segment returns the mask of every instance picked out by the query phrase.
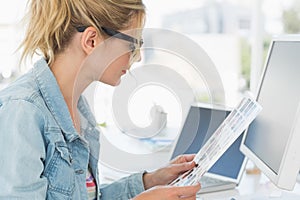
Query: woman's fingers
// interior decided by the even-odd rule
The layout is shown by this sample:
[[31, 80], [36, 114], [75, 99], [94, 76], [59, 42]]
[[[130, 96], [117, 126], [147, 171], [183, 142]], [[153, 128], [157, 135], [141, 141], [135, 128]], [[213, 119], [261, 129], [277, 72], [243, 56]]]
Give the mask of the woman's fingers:
[[176, 187], [177, 193], [179, 197], [185, 199], [185, 198], [194, 197], [198, 191], [199, 191], [201, 187], [199, 183], [198, 184], [190, 186], [180, 186]]
[[159, 186], [149, 189], [134, 198], [133, 200], [154, 200], [158, 199], [171, 200], [182, 200], [180, 199], [189, 200], [196, 200], [196, 194], [200, 189], [200, 184], [196, 184], [198, 185], [188, 186]]
[[186, 155], [181, 155], [177, 157], [171, 161], [171, 164], [177, 164], [182, 163], [189, 162], [193, 160], [195, 156], [195, 154], [184, 154]]
[[181, 199], [186, 200], [195, 200], [196, 199], [196, 195], [189, 197], [184, 197], [178, 198], [181, 200]]
[[180, 174], [193, 168], [194, 166], [195, 168], [195, 162], [192, 161], [190, 162], [178, 164], [172, 164], [174, 165], [169, 168], [172, 168], [174, 174]]

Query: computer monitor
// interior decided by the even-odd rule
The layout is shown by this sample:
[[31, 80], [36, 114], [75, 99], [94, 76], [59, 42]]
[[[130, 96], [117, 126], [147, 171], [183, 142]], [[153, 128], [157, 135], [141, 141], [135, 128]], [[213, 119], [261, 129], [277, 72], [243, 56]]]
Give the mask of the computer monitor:
[[300, 84], [300, 37], [293, 36], [277, 37], [271, 42], [269, 52], [256, 98], [258, 103], [262, 105], [263, 109], [255, 120], [251, 124], [248, 128], [241, 144], [241, 151], [277, 186], [282, 189], [293, 190], [300, 165], [300, 92], [299, 88]]

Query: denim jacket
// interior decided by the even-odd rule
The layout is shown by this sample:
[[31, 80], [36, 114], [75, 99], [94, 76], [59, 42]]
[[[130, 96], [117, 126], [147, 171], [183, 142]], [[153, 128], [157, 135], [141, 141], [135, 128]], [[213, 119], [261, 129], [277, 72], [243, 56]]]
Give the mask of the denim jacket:
[[0, 92], [0, 199], [57, 199], [61, 200], [68, 199], [78, 200], [87, 199], [86, 174], [89, 165], [97, 183], [97, 199], [123, 200], [132, 198], [144, 190], [142, 178], [142, 173], [135, 174], [108, 185], [100, 185], [99, 180], [98, 167], [99, 149], [100, 151], [99, 138], [99, 131], [96, 127], [96, 123], [85, 99], [81, 96], [78, 105], [78, 109], [81, 116], [81, 124], [82, 136], [78, 134], [73, 125], [68, 109], [55, 78], [44, 59], [40, 59], [34, 66], [33, 69]]

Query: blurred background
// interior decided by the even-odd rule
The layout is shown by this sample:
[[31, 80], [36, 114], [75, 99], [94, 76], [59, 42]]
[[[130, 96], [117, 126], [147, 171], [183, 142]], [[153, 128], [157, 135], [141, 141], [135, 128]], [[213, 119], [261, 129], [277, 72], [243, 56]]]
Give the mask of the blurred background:
[[[300, 30], [300, 0], [184, 0], [144, 0], [147, 10], [147, 15], [146, 28], [163, 28], [178, 32], [187, 36], [196, 42], [207, 52], [217, 68], [223, 82], [227, 97], [227, 101], [229, 105], [235, 104], [236, 95], [251, 90], [255, 91], [265, 60], [267, 54], [270, 41], [275, 35], [288, 34], [297, 34]], [[33, 63], [19, 64], [20, 52], [17, 48], [20, 43], [24, 33], [24, 25], [21, 20], [25, 13], [26, 1], [14, 0], [0, 2], [0, 57], [1, 61], [0, 70], [0, 90], [9, 83], [28, 70]], [[197, 99], [205, 101], [205, 97]]]
[[[161, 28], [171, 30], [184, 35], [200, 45], [204, 49], [215, 65], [222, 81], [226, 97], [226, 106], [234, 106], [239, 100], [241, 95], [250, 91], [255, 92], [258, 84], [268, 51], [269, 45], [273, 37], [284, 34], [300, 34], [300, 0], [183, 0], [144, 0], [147, 10], [146, 28]], [[25, 13], [27, 1], [19, 0], [11, 0], [9, 1], [1, 1], [0, 5], [0, 90], [31, 68], [33, 63], [38, 56], [31, 62], [19, 63], [21, 51], [18, 47], [24, 35], [24, 25], [21, 21]], [[95, 100], [96, 120], [103, 129], [108, 129], [104, 133], [109, 132], [107, 139], [113, 143], [123, 151], [127, 151], [129, 143], [133, 149], [133, 154], [139, 154], [149, 141], [145, 141], [141, 144], [121, 133], [115, 134], [115, 128], [110, 131], [109, 120], [113, 118], [108, 103], [114, 91], [102, 85], [100, 88], [101, 100], [94, 95]], [[145, 106], [145, 98], [150, 98], [155, 95], [166, 101], [161, 104], [172, 105], [174, 101], [172, 95], [165, 88], [162, 92], [156, 87], [147, 87], [144, 93], [137, 93], [134, 97], [142, 103], [131, 103], [136, 107], [132, 110], [129, 104], [129, 111], [134, 110], [131, 116], [135, 123], [143, 127], [150, 123], [149, 119], [145, 119], [145, 113], [143, 109], [152, 105]], [[165, 147], [172, 142], [178, 131], [173, 131], [172, 134], [165, 133], [158, 137], [162, 143], [155, 143], [151, 139], [150, 151], [156, 151], [155, 148]], [[198, 102], [209, 102], [209, 97], [205, 93], [196, 97]], [[133, 170], [145, 169], [148, 165], [141, 162]], [[179, 116], [171, 113], [177, 111], [174, 105], [168, 116], [168, 125], [171, 116]], [[103, 145], [110, 152], [111, 144], [108, 148]]]

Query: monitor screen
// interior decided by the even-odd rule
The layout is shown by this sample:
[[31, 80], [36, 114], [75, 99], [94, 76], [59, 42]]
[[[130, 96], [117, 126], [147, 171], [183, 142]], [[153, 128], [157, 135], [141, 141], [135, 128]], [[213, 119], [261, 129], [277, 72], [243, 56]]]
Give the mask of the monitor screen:
[[[300, 83], [300, 41], [284, 41], [279, 40], [273, 42], [271, 45], [268, 58], [257, 96], [257, 101], [264, 108], [258, 116], [248, 128], [244, 141], [241, 147], [242, 151], [261, 168], [263, 172], [278, 185], [282, 184], [279, 182], [286, 170], [293, 170], [293, 165], [298, 165], [298, 170], [300, 165], [295, 163], [290, 163], [288, 169], [281, 167], [285, 164], [289, 164], [287, 157], [289, 156], [288, 148], [292, 147], [291, 140], [292, 134], [294, 134], [295, 123], [297, 123], [297, 116], [300, 98], [300, 93], [299, 89]], [[291, 182], [296, 179], [290, 177]], [[282, 183], [283, 185], [288, 183]], [[300, 141], [298, 143], [300, 146]]]
[[[231, 111], [217, 109], [194, 106], [192, 106], [189, 112], [174, 150], [172, 157], [173, 158], [181, 154], [192, 154], [197, 153], [200, 149], [211, 136], [218, 127], [224, 120]], [[214, 174], [223, 176], [234, 179], [238, 178], [240, 170], [243, 164], [245, 156], [241, 153], [239, 149], [242, 139], [243, 133], [230, 147], [221, 157], [210, 169], [208, 172]]]

